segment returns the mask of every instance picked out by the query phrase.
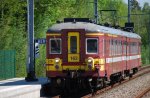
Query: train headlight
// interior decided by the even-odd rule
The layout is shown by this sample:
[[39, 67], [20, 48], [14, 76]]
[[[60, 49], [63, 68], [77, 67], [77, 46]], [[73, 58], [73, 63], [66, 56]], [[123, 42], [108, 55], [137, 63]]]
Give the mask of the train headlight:
[[58, 69], [56, 70], [60, 69], [60, 58], [55, 58], [54, 63], [55, 61], [54, 66], [55, 64], [55, 69]]
[[87, 65], [90, 70], [92, 69], [94, 60], [92, 57], [89, 57], [87, 61]]
[[88, 58], [88, 63], [91, 63], [95, 60], [91, 57]]
[[60, 61], [57, 59], [54, 61], [57, 63]]
[[58, 63], [60, 62], [60, 59], [59, 58], [55, 58], [55, 62]]
[[93, 61], [90, 59], [88, 59], [88, 63], [91, 63]]

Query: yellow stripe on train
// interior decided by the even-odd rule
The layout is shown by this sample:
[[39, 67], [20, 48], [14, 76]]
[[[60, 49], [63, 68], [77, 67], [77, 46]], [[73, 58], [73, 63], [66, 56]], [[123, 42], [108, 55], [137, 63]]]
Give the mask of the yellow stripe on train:
[[[89, 70], [94, 70], [95, 69], [94, 64], [98, 64], [103, 65], [105, 64], [105, 59], [94, 59], [94, 63], [93, 64], [92, 69], [89, 69], [88, 66], [87, 59], [85, 59], [85, 63], [86, 61], [85, 65], [63, 65], [62, 67], [62, 59], [60, 59], [60, 62], [56, 64], [55, 61], [55, 59], [46, 59], [46, 65], [47, 63], [46, 70], [49, 71], [56, 71], [56, 70], [60, 71], [69, 69], [70, 70], [79, 70], [77, 69], [88, 71]], [[103, 67], [102, 70], [104, 70]], [[60, 68], [55, 68], [58, 67]]]
[[56, 71], [69, 70], [67, 69], [71, 70], [75, 70], [80, 69], [81, 70], [85, 70], [86, 68], [84, 67], [87, 67], [83, 65], [79, 66], [81, 65], [72, 66], [68, 65], [64, 66], [64, 65], [60, 67], [60, 65], [58, 69], [57, 70], [55, 66], [57, 65], [52, 65], [54, 66], [46, 66], [46, 70], [49, 71]]
[[61, 34], [46, 34], [46, 36], [61, 36]]
[[[105, 59], [94, 59], [94, 63], [97, 64], [105, 64]], [[56, 59], [46, 59], [46, 64], [54, 64], [56, 62], [54, 60]], [[62, 59], [60, 59], [60, 60], [62, 64]], [[87, 59], [85, 59], [85, 62], [87, 62]]]

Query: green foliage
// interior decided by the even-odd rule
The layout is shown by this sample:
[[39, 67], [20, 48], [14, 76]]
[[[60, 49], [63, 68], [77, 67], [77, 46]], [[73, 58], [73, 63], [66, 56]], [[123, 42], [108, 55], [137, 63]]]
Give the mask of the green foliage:
[[0, 36], [0, 39], [3, 41], [0, 41], [0, 49], [3, 50], [8, 50], [13, 49], [11, 50], [16, 50], [16, 71], [17, 75], [15, 76], [24, 76], [26, 72], [25, 66], [26, 60], [27, 41], [25, 28], [26, 24], [24, 15], [25, 13], [24, 9], [23, 9], [26, 5], [26, 3], [24, 2], [20, 2], [17, 0], [2, 0], [0, 3], [1, 7], [0, 8], [0, 32], [2, 36]]
[[145, 46], [142, 46], [142, 52], [141, 50], [142, 55], [141, 59], [142, 57], [142, 64], [150, 64], [149, 57], [150, 59], [150, 56], [148, 55], [149, 53], [149, 49], [147, 44], [146, 48]]
[[134, 14], [142, 14], [140, 15], [135, 15], [131, 16], [131, 21], [134, 22], [135, 28], [135, 32], [139, 34], [142, 38], [141, 41], [142, 39], [142, 64], [148, 64], [150, 63], [149, 59], [150, 61], [149, 51], [150, 53], [150, 48], [148, 44], [150, 44], [149, 41], [150, 43], [150, 37], [149, 39], [150, 33], [150, 27], [149, 29], [150, 25], [150, 7], [148, 3], [145, 3], [143, 8], [141, 9], [138, 4], [139, 3], [135, 3], [133, 4], [134, 8], [133, 6], [131, 13]]
[[126, 4], [121, 0], [100, 0], [99, 5], [99, 10], [116, 10], [116, 13], [112, 11], [107, 11], [100, 13], [100, 22], [103, 23], [107, 22], [113, 25], [114, 25], [114, 21], [116, 25], [117, 24], [121, 26], [124, 26], [124, 24], [127, 20], [127, 17], [124, 16], [127, 16], [127, 4]]
[[[8, 50], [12, 49], [16, 51], [16, 75], [17, 77], [26, 76], [27, 48], [28, 43], [27, 42], [27, 10], [27, 4], [26, 0], [1, 0], [0, 5], [0, 35], [1, 33], [0, 40], [1, 38], [0, 45], [0, 49], [3, 50]], [[34, 0], [34, 22], [35, 38], [45, 38], [47, 29], [53, 24], [56, 23], [56, 20], [63, 20], [63, 18], [68, 17], [86, 17], [94, 19], [94, 7], [93, 1], [95, 0]], [[98, 0], [98, 10], [117, 10], [117, 13], [115, 17], [113, 13], [111, 12], [107, 12], [102, 14], [101, 15], [99, 11], [100, 16], [99, 19], [100, 19], [100, 23], [104, 23], [106, 22], [111, 23], [113, 24], [115, 19], [117, 25], [118, 24], [124, 27], [124, 24], [127, 20], [127, 4], [124, 3], [123, 0]], [[150, 20], [148, 15], [144, 15], [146, 16], [131, 16], [131, 21], [135, 23], [135, 30], [140, 36], [141, 34], [143, 47], [142, 48], [142, 58], [143, 64], [149, 63], [148, 61], [147, 63], [148, 55], [148, 34], [150, 25], [148, 20]], [[44, 76], [45, 74], [45, 68], [43, 65], [45, 64], [46, 50], [44, 45], [40, 45], [40, 57], [36, 59], [36, 74], [39, 76]], [[132, 12], [130, 13], [150, 13], [150, 7], [148, 3], [145, 3], [143, 8], [140, 8], [139, 4], [134, 0], [133, 1], [132, 6]]]

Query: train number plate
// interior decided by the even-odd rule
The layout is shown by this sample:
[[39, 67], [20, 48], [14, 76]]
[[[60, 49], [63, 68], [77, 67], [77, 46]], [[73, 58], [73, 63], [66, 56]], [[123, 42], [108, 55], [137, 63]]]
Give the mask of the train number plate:
[[79, 62], [79, 54], [68, 54], [68, 62]]

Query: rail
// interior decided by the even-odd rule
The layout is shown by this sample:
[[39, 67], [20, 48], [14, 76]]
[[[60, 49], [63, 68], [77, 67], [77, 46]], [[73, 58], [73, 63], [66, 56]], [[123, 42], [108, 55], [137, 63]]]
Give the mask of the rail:
[[139, 94], [134, 98], [141, 98], [147, 93], [150, 91], [150, 87], [148, 88], [140, 93], [141, 94]]

